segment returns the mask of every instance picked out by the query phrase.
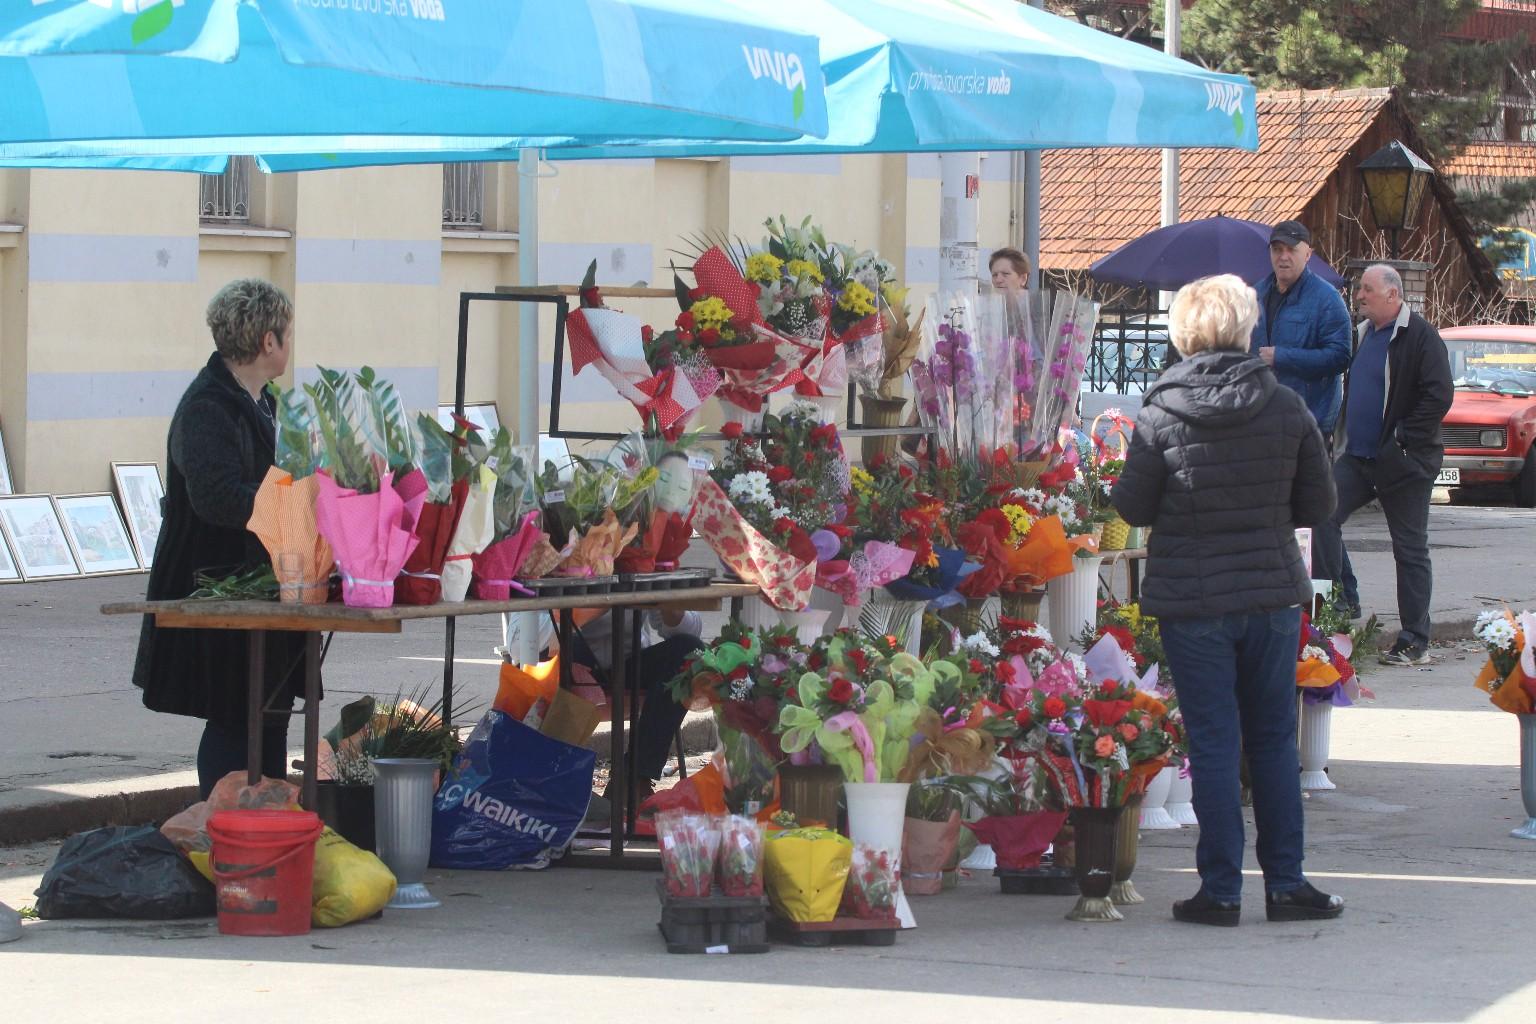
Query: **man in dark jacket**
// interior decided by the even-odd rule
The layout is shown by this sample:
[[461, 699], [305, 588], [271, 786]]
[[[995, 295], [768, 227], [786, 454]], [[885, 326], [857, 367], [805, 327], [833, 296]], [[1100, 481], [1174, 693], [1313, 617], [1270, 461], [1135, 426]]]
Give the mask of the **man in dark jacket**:
[[1447, 350], [1437, 330], [1403, 303], [1401, 276], [1389, 265], [1375, 264], [1365, 270], [1355, 297], [1365, 318], [1358, 326], [1359, 344], [1347, 377], [1343, 407], [1336, 432], [1334, 474], [1339, 498], [1336, 514], [1317, 534], [1320, 578], [1337, 578], [1342, 556], [1342, 526], [1352, 513], [1374, 498], [1379, 499], [1388, 524], [1397, 570], [1397, 592], [1401, 630], [1395, 643], [1382, 659], [1386, 664], [1417, 665], [1428, 663], [1432, 569], [1428, 544], [1428, 512], [1432, 489], [1444, 455], [1439, 425], [1452, 404], [1453, 390]]
[[[1348, 310], [1339, 292], [1307, 268], [1312, 253], [1309, 230], [1298, 221], [1290, 220], [1276, 224], [1270, 235], [1269, 251], [1273, 272], [1256, 286], [1260, 317], [1252, 334], [1251, 349], [1272, 367], [1279, 382], [1297, 392], [1307, 404], [1326, 442], [1334, 431], [1341, 402], [1341, 381], [1350, 361], [1352, 333]], [[1340, 574], [1342, 604], [1358, 617], [1359, 611], [1358, 587], [1345, 552]]]
[[1202, 886], [1194, 898], [1174, 904], [1174, 917], [1185, 922], [1230, 926], [1239, 923], [1244, 839], [1239, 780], [1239, 743], [1248, 756], [1258, 830], [1256, 851], [1264, 876], [1269, 920], [1326, 919], [1342, 913], [1343, 900], [1315, 890], [1302, 873], [1304, 828], [1296, 747], [1295, 669], [1300, 641], [1301, 606], [1311, 602], [1312, 588], [1295, 536], [1296, 526], [1317, 526], [1332, 516], [1335, 496], [1323, 440], [1300, 395], [1280, 385], [1271, 369], [1246, 351], [1257, 309], [1253, 290], [1236, 277], [1226, 275], [1194, 282], [1180, 291], [1170, 310], [1170, 335], [1184, 357], [1147, 392], [1122, 474], [1111, 499], [1127, 523], [1153, 526], [1140, 608], [1157, 617], [1189, 738], [1195, 809], [1201, 825], [1196, 859]]

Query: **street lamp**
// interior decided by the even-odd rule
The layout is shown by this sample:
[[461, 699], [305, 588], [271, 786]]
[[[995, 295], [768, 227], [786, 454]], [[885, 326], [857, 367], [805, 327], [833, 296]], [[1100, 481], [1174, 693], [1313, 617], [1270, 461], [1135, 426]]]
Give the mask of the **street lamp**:
[[1396, 140], [1363, 161], [1358, 167], [1375, 222], [1380, 229], [1389, 231], [1392, 259], [1399, 258], [1399, 233], [1408, 228], [1415, 219], [1433, 169], [1423, 160]]

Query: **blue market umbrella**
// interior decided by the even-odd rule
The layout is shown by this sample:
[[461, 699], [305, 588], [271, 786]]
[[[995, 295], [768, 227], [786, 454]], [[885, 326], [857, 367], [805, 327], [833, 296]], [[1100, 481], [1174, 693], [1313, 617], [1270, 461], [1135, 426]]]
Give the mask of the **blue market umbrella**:
[[[1218, 274], [1235, 274], [1253, 286], [1272, 272], [1268, 251], [1271, 225], [1219, 215], [1163, 227], [1140, 236], [1094, 262], [1089, 270], [1096, 281], [1171, 292], [1194, 280]], [[1340, 287], [1345, 280], [1314, 252], [1307, 268], [1334, 287]]]
[[[381, 152], [403, 135], [445, 140], [431, 149], [466, 148], [465, 136], [487, 138], [489, 148], [608, 142], [657, 137], [781, 139], [824, 134], [828, 125], [816, 38], [801, 28], [763, 25], [741, 0], [381, 0], [338, 4], [291, 0], [43, 0], [0, 4], [0, 143], [24, 144], [0, 157], [91, 157], [90, 142], [105, 156], [218, 156], [233, 152], [330, 153], [344, 135], [358, 148]], [[126, 152], [120, 143], [164, 142]]]

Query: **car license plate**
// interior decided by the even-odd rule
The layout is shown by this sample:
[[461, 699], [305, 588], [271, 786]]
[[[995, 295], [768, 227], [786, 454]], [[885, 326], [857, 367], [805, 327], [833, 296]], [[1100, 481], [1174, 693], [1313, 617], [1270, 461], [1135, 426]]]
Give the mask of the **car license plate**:
[[1437, 486], [1455, 486], [1460, 484], [1460, 472], [1459, 468], [1442, 468], [1439, 472], [1435, 482]]

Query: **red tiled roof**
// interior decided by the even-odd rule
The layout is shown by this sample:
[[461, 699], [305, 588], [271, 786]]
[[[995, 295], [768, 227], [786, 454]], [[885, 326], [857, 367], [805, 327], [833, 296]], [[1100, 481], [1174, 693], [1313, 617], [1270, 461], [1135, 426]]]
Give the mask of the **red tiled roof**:
[[[1298, 217], [1389, 102], [1392, 94], [1384, 89], [1260, 92], [1257, 104], [1260, 144], [1259, 152], [1189, 148], [1180, 152], [1180, 219], [1190, 220], [1219, 214], [1270, 223]], [[1117, 149], [1047, 150], [1042, 159], [1041, 267], [1047, 269], [1081, 270], [1122, 244], [1160, 226], [1160, 150]]]
[[1469, 144], [1444, 166], [1444, 173], [1452, 177], [1483, 178], [1536, 177], [1536, 142], [1486, 142]]

